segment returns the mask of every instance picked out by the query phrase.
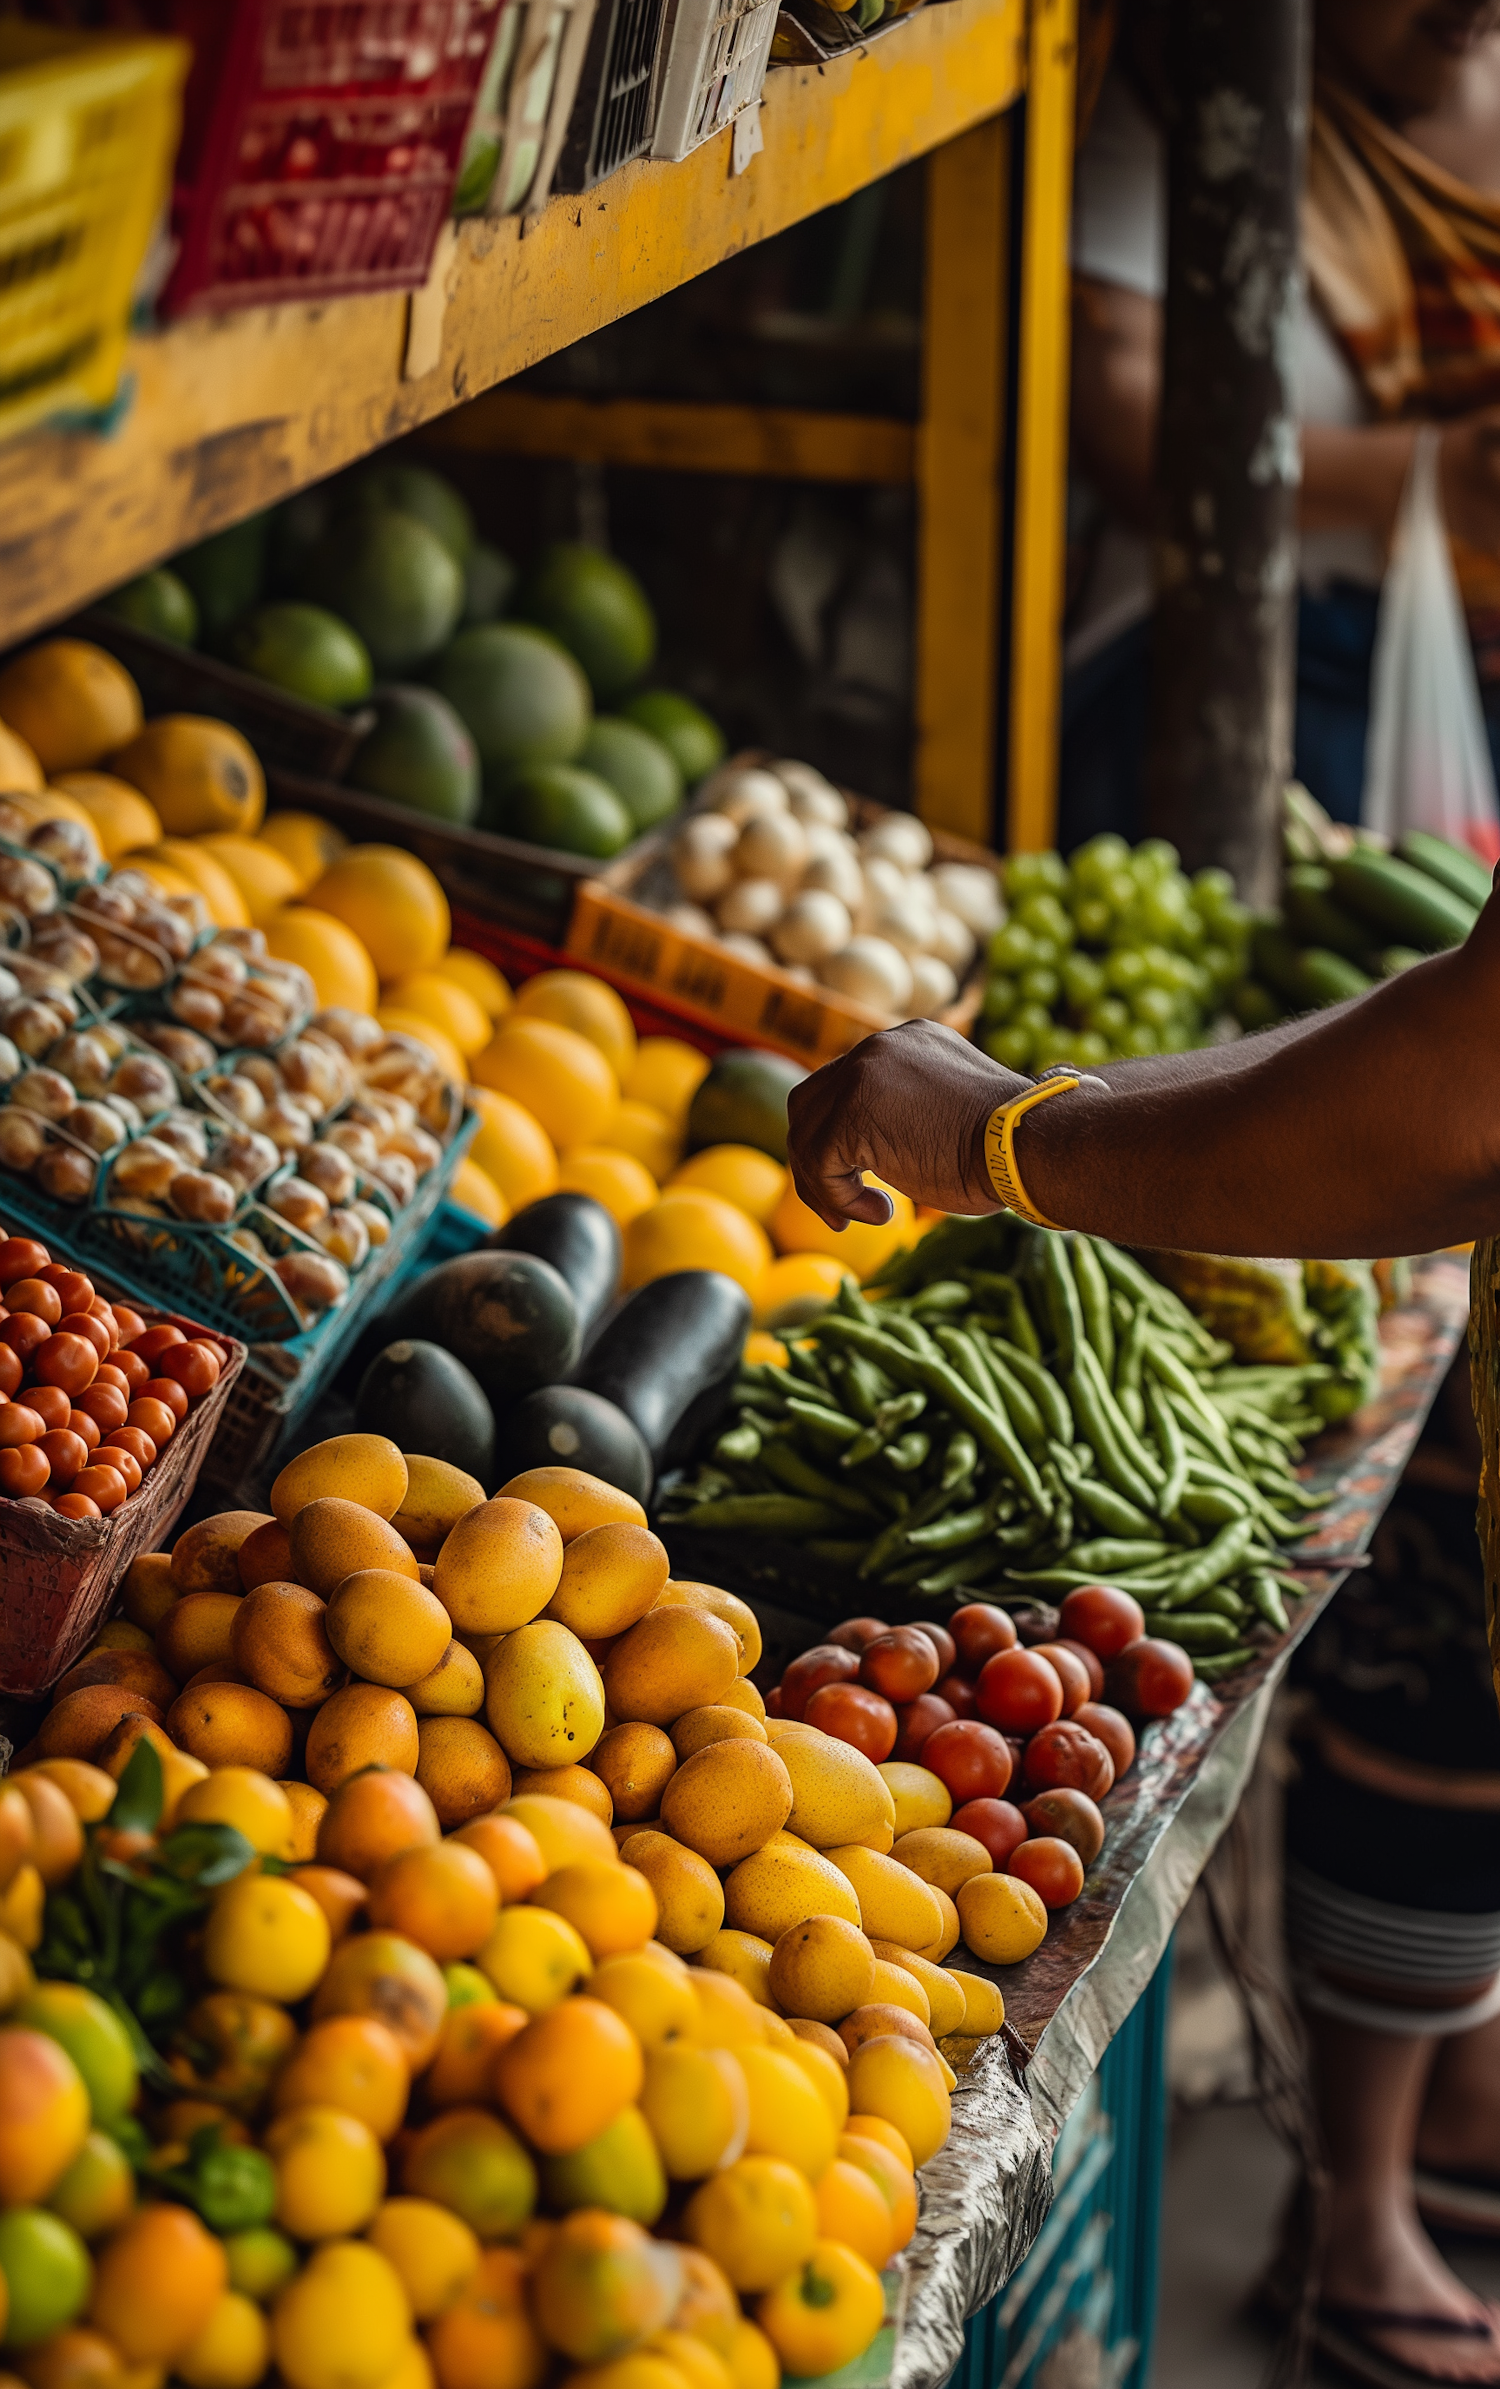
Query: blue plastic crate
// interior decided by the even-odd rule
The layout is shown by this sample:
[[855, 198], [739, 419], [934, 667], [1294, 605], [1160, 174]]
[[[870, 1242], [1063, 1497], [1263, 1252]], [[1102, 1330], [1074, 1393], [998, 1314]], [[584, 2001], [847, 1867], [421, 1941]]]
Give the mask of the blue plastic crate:
[[1159, 2228], [1166, 2141], [1165, 2041], [1171, 1976], [1171, 1949], [1108, 2051], [1059, 2140], [1054, 2159], [1055, 2201], [1031, 2254], [1003, 2290], [967, 2324], [964, 2354], [950, 2377], [951, 2389], [1038, 2389], [1060, 2369], [1052, 2360], [1068, 2342], [1083, 2338], [1074, 2367], [1062, 2362], [1063, 2377], [1094, 2380], [1110, 2389], [1144, 2389], [1149, 2379], [1157, 2293]]

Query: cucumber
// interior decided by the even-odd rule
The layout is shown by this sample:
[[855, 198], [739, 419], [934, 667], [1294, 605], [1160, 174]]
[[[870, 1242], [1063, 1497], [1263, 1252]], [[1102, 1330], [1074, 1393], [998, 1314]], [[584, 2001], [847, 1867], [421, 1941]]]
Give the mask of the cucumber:
[[1321, 948], [1313, 947], [1304, 951], [1301, 957], [1301, 976], [1307, 1000], [1318, 1008], [1326, 1008], [1368, 991], [1373, 983], [1369, 976], [1344, 956]]
[[1330, 865], [1336, 894], [1348, 908], [1394, 938], [1430, 952], [1455, 947], [1465, 941], [1477, 916], [1477, 909], [1409, 863], [1365, 846]]
[[1303, 945], [1325, 949], [1362, 963], [1372, 943], [1368, 924], [1352, 917], [1332, 900], [1333, 878], [1326, 865], [1295, 865], [1286, 874], [1285, 908], [1288, 924]]
[[1302, 974], [1303, 953], [1281, 927], [1262, 922], [1253, 930], [1251, 944], [1252, 963], [1258, 980], [1294, 1009], [1306, 1009], [1315, 999], [1308, 994]]
[[1412, 829], [1403, 835], [1396, 849], [1398, 857], [1420, 870], [1463, 901], [1480, 908], [1487, 902], [1492, 889], [1491, 874], [1474, 854], [1434, 834]]

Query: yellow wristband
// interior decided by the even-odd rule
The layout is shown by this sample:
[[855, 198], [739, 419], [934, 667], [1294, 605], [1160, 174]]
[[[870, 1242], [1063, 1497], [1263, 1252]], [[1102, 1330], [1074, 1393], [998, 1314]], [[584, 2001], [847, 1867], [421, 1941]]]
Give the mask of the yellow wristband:
[[987, 1123], [984, 1135], [984, 1152], [991, 1183], [1003, 1206], [1032, 1224], [1051, 1229], [1059, 1226], [1036, 1210], [1026, 1194], [1015, 1158], [1014, 1141], [1016, 1125], [1029, 1109], [1055, 1095], [1076, 1089], [1082, 1081], [1078, 1075], [1061, 1074], [1043, 1079], [1023, 1095], [996, 1108]]

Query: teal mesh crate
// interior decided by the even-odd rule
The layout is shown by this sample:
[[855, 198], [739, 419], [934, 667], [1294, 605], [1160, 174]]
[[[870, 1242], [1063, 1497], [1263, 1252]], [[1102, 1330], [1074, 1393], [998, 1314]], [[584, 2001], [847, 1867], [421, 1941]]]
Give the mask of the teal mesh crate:
[[1165, 2040], [1171, 1971], [1170, 1949], [1062, 2132], [1054, 2157], [1055, 2202], [1030, 2255], [1002, 2290], [967, 2326], [964, 2353], [950, 2378], [949, 2389], [1051, 2389], [1054, 2382], [1086, 2381], [1103, 2389], [1147, 2389], [1157, 2294], [1159, 2224], [1166, 2138]]

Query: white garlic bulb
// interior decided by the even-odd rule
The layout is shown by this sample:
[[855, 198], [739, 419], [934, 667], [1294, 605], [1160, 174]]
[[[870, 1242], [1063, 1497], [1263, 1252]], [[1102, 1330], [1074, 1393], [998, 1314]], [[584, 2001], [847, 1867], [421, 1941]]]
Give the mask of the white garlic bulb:
[[794, 885], [800, 878], [808, 860], [807, 835], [801, 823], [790, 813], [755, 816], [742, 827], [733, 860], [738, 877], [772, 879], [785, 886]]
[[899, 898], [879, 907], [872, 925], [873, 935], [896, 946], [908, 959], [926, 952], [932, 925], [927, 912], [904, 890]]
[[837, 897], [854, 916], [865, 901], [865, 878], [857, 859], [841, 845], [813, 856], [802, 877], [801, 886], [806, 891], [825, 891]]
[[824, 985], [880, 1013], [897, 1018], [908, 1016], [912, 987], [912, 968], [904, 955], [887, 940], [874, 936], [856, 935], [842, 951], [820, 964], [818, 974]]
[[771, 934], [771, 945], [784, 962], [814, 964], [841, 950], [851, 940], [852, 924], [848, 910], [835, 894], [820, 890], [805, 890], [794, 897]]
[[775, 959], [767, 945], [759, 937], [743, 932], [731, 932], [723, 937], [720, 942], [724, 950], [761, 967], [774, 967]]
[[960, 916], [939, 904], [936, 913], [934, 932], [929, 941], [928, 951], [940, 958], [960, 980], [965, 975], [973, 961], [976, 945], [976, 937]]
[[779, 759], [770, 768], [787, 790], [791, 812], [805, 822], [817, 822], [841, 829], [848, 823], [848, 803], [835, 787], [811, 765], [788, 759]]
[[948, 964], [935, 955], [923, 953], [911, 959], [912, 991], [909, 1010], [912, 1017], [929, 1018], [955, 1003], [958, 991], [956, 978]]
[[669, 924], [684, 934], [711, 939], [717, 936], [716, 925], [711, 915], [699, 905], [681, 901], [667, 908], [664, 917]]
[[863, 931], [872, 930], [876, 916], [888, 906], [899, 903], [905, 891], [905, 874], [889, 857], [861, 854], [861, 862], [865, 891], [857, 927]]
[[785, 905], [785, 892], [777, 882], [763, 878], [748, 878], [737, 881], [720, 900], [716, 908], [716, 917], [722, 931], [759, 937], [779, 920]]
[[977, 939], [988, 935], [1002, 923], [1003, 909], [998, 880], [994, 872], [981, 865], [941, 863], [933, 867], [931, 877], [938, 904], [959, 916]]
[[726, 766], [710, 780], [707, 796], [714, 809], [723, 813], [740, 826], [755, 817], [770, 814], [785, 814], [788, 810], [788, 793], [780, 780], [771, 773], [753, 766]]
[[710, 902], [730, 886], [734, 877], [733, 856], [739, 833], [737, 825], [721, 813], [710, 811], [696, 814], [683, 825], [672, 842], [671, 857], [675, 874], [687, 898], [700, 902]]
[[888, 857], [905, 870], [923, 869], [930, 862], [933, 850], [931, 835], [924, 824], [912, 814], [892, 813], [862, 834], [859, 843], [865, 855]]

